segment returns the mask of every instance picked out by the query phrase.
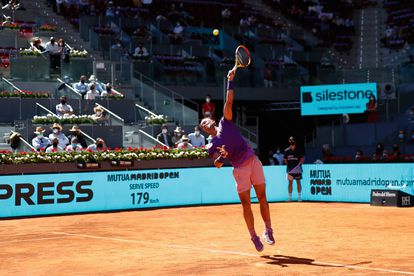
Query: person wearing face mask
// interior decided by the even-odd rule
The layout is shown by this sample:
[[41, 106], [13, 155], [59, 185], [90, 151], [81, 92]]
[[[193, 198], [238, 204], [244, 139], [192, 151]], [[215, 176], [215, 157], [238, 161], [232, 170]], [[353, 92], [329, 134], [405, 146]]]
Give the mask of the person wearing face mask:
[[288, 188], [289, 201], [293, 201], [292, 200], [293, 180], [296, 180], [298, 193], [298, 201], [301, 202], [301, 190], [302, 168], [301, 166], [304, 162], [304, 155], [297, 147], [296, 142], [294, 137], [290, 137], [288, 141], [290, 146], [284, 151], [284, 162], [287, 166], [287, 178], [289, 183]]
[[181, 144], [180, 142], [177, 146], [178, 149], [192, 149], [194, 148], [192, 144], [190, 143], [189, 142], [190, 139], [185, 135], [184, 134], [181, 140]]
[[284, 156], [281, 152], [280, 147], [277, 147], [276, 151], [273, 155], [274, 160], [276, 160], [275, 165], [283, 165], [283, 162]]
[[174, 147], [176, 147], [179, 143], [183, 142], [181, 140], [184, 133], [184, 129], [183, 131], [181, 127], [180, 127], [178, 125], [174, 131], [174, 136], [172, 138], [172, 142]]
[[32, 146], [37, 150], [45, 150], [47, 147], [51, 145], [51, 144], [50, 140], [46, 137], [44, 137], [44, 134], [45, 130], [41, 127], [36, 127], [36, 131], [33, 133], [37, 136], [36, 137], [32, 139]]
[[189, 134], [188, 137], [190, 140], [191, 144], [195, 147], [199, 148], [205, 146], [205, 137], [201, 134], [199, 126], [195, 126], [195, 130], [194, 133]]
[[367, 122], [370, 123], [374, 123], [378, 122], [379, 117], [378, 108], [378, 104], [374, 95], [371, 95], [369, 99], [369, 101], [366, 105], [366, 111], [368, 116], [367, 118]]
[[105, 113], [102, 107], [98, 106], [97, 105], [94, 109], [95, 114], [92, 115], [92, 119], [94, 119], [98, 124], [102, 124], [105, 125], [108, 121], [109, 118]]
[[102, 92], [101, 95], [102, 98], [107, 97], [110, 95], [114, 95], [115, 94], [112, 89], [112, 85], [109, 83], [108, 82], [105, 86], [105, 91]]
[[56, 113], [59, 117], [63, 117], [65, 114], [70, 115], [74, 114], [73, 113], [73, 109], [68, 103], [67, 105], [67, 100], [66, 96], [62, 96], [61, 98], [60, 96], [60, 104], [56, 105]]
[[161, 133], [158, 134], [156, 138], [157, 138], [157, 140], [169, 147], [173, 147], [174, 143], [173, 145], [171, 134], [168, 131], [168, 126], [164, 124], [162, 126]]
[[93, 151], [103, 151], [107, 150], [107, 147], [103, 139], [101, 138], [97, 138], [95, 143], [90, 145], [89, 145], [87, 149]]
[[70, 134], [67, 136], [70, 141], [74, 138], [77, 138], [78, 142], [82, 147], [83, 148], [87, 148], [87, 144], [84, 137], [81, 132], [80, 128], [76, 125], [75, 125], [69, 130]]
[[65, 151], [69, 152], [78, 151], [82, 151], [83, 149], [81, 145], [79, 143], [78, 139], [75, 137], [74, 136], [71, 140], [71, 144], [66, 147], [65, 150]]
[[211, 101], [211, 97], [212, 96], [208, 95], [206, 97], [206, 101], [207, 102], [203, 103], [202, 108], [203, 118], [210, 118], [214, 119], [215, 117], [215, 113], [216, 107], [214, 103], [212, 102]]
[[59, 146], [59, 140], [57, 138], [53, 138], [51, 141], [51, 146], [48, 147], [45, 152], [48, 153], [59, 152], [63, 152], [64, 150], [63, 148]]
[[49, 140], [53, 142], [53, 139], [58, 139], [58, 146], [63, 149], [65, 148], [68, 143], [69, 145], [69, 140], [63, 132], [62, 134], [62, 127], [60, 124], [56, 123], [54, 123], [51, 128], [52, 130], [52, 132], [49, 136]]
[[82, 95], [82, 98], [83, 100], [86, 94], [89, 89], [89, 85], [86, 82], [86, 76], [83, 75], [80, 77], [80, 81], [74, 85], [74, 87], [77, 91], [78, 92]]

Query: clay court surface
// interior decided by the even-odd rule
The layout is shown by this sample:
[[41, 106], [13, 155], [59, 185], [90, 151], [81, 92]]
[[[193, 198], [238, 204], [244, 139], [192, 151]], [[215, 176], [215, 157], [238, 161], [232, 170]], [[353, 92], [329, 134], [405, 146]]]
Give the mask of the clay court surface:
[[[263, 252], [257, 253], [251, 243], [241, 215], [241, 206], [235, 205], [178, 208], [151, 210], [20, 219], [0, 221], [1, 245], [0, 256], [0, 275], [7, 275], [414, 275], [414, 208], [372, 207], [365, 204], [319, 203], [275, 203], [270, 206], [277, 242], [276, 246], [266, 246]], [[257, 230], [263, 230], [258, 205], [254, 205]]]

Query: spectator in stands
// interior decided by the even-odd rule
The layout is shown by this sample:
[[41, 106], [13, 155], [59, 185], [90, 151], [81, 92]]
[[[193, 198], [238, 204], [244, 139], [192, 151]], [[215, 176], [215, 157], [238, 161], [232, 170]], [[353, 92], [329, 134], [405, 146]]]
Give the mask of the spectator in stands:
[[404, 64], [411, 66], [413, 66], [414, 64], [414, 55], [409, 55], [409, 60]]
[[357, 150], [355, 156], [355, 161], [362, 161], [366, 159], [362, 150]]
[[59, 39], [58, 44], [59, 50], [63, 60], [63, 62], [68, 63], [70, 62], [70, 49], [68, 45], [67, 45], [63, 39]]
[[273, 150], [269, 150], [268, 158], [269, 164], [270, 165], [275, 165], [274, 152]]
[[389, 25], [386, 29], [385, 32], [386, 39], [385, 44], [388, 46], [394, 35], [394, 29], [393, 27]]
[[265, 64], [264, 69], [264, 84], [265, 88], [272, 88], [273, 86], [272, 75], [272, 71], [269, 65], [270, 64]]
[[89, 79], [89, 89], [90, 91], [90, 87], [93, 83], [95, 87], [95, 89], [98, 93], [102, 93], [103, 91], [103, 89], [99, 83], [95, 75], [91, 75]]
[[200, 148], [204, 146], [205, 146], [205, 138], [201, 133], [200, 128], [199, 126], [195, 126], [194, 131], [194, 133], [190, 133], [188, 136], [188, 137], [190, 140], [191, 144], [195, 147]]
[[95, 114], [92, 115], [92, 119], [93, 119], [99, 124], [106, 125], [109, 121], [109, 115], [104, 111], [102, 107], [98, 106], [97, 105], [94, 109]]
[[398, 138], [401, 144], [402, 143], [405, 141], [405, 132], [404, 130], [400, 130], [398, 136]]
[[215, 117], [215, 113], [216, 107], [214, 103], [212, 102], [211, 101], [211, 97], [210, 95], [206, 95], [206, 101], [207, 102], [203, 103], [202, 108], [203, 118], [209, 117], [214, 119]]
[[156, 138], [157, 138], [157, 140], [169, 147], [174, 147], [174, 143], [172, 141], [172, 137], [170, 133], [168, 131], [168, 125], [164, 124], [163, 124], [161, 129], [161, 133], [158, 134]]
[[379, 142], [376, 146], [376, 148], [375, 152], [373, 156], [373, 160], [380, 161], [378, 160], [383, 160], [384, 158], [384, 146], [380, 143]]
[[66, 147], [65, 150], [65, 151], [69, 152], [78, 151], [82, 151], [83, 149], [81, 145], [80, 145], [77, 137], [73, 137], [71, 140], [71, 144]]
[[102, 92], [101, 95], [102, 98], [108, 97], [108, 96], [116, 94], [112, 89], [113, 88], [111, 84], [109, 83], [108, 82], [105, 86], [105, 91]]
[[414, 107], [412, 107], [409, 113], [408, 121], [410, 122], [414, 122]]
[[121, 40], [117, 39], [115, 43], [111, 46], [112, 49], [117, 50], [122, 50], [124, 48], [122, 44]]
[[401, 154], [400, 148], [398, 144], [394, 144], [392, 150], [393, 150], [392, 153], [392, 157], [397, 158], [398, 158], [402, 155]]
[[53, 139], [58, 139], [58, 144], [60, 148], [64, 149], [69, 142], [68, 138], [66, 137], [64, 133], [62, 133], [62, 127], [60, 124], [56, 123], [54, 123], [51, 128], [52, 130], [52, 132], [49, 136], [49, 140], [53, 142]]
[[133, 35], [141, 38], [149, 39], [151, 38], [151, 34], [147, 26], [139, 26], [133, 33]]
[[101, 138], [97, 138], [95, 143], [90, 145], [89, 145], [87, 149], [93, 151], [104, 151], [108, 149], [106, 145], [104, 140]]
[[51, 144], [50, 140], [46, 137], [44, 137], [44, 134], [45, 130], [41, 127], [36, 127], [36, 131], [33, 133], [36, 134], [36, 137], [32, 139], [32, 146], [37, 150], [44, 150]]
[[275, 164], [276, 165], [283, 165], [283, 162], [284, 156], [281, 152], [280, 147], [278, 147], [277, 146], [276, 151], [273, 156], [274, 160], [276, 161]]
[[89, 90], [88, 85], [86, 82], [86, 76], [82, 75], [80, 78], [80, 81], [74, 85], [74, 87], [77, 91], [78, 92], [82, 95], [82, 99], [84, 99], [85, 96], [88, 90]]
[[325, 162], [331, 158], [333, 157], [333, 155], [330, 148], [329, 144], [324, 144], [322, 147], [322, 161]]
[[100, 95], [97, 90], [96, 92], [95, 85], [96, 84], [91, 84], [89, 87], [90, 90], [86, 93], [85, 99], [88, 100], [94, 100], [101, 97], [100, 96]]
[[180, 143], [177, 146], [178, 149], [193, 149], [193, 145], [190, 143], [189, 142], [189, 138], [185, 135], [183, 135], [183, 136]]
[[114, 17], [115, 15], [113, 4], [113, 2], [111, 1], [109, 1], [107, 6], [105, 16], [108, 17]]
[[63, 147], [59, 146], [59, 139], [57, 138], [53, 138], [51, 141], [51, 146], [48, 147], [45, 152], [47, 153], [58, 152], [62, 152], [64, 151]]
[[178, 125], [174, 131], [174, 134], [171, 140], [172, 140], [172, 142], [175, 148], [180, 142], [181, 144], [181, 140], [184, 133], [184, 130], [179, 126]]
[[41, 53], [45, 51], [46, 50], [45, 47], [42, 46], [42, 40], [40, 38], [36, 37], [37, 38], [34, 38], [31, 44], [31, 50]]
[[73, 113], [73, 109], [68, 103], [67, 105], [67, 100], [66, 96], [61, 96], [60, 99], [60, 104], [56, 105], [56, 112], [57, 116], [62, 117], [64, 117], [64, 115], [72, 115]]
[[223, 21], [227, 21], [231, 16], [231, 12], [228, 8], [224, 8], [226, 9], [222, 10], [221, 14]]
[[54, 37], [51, 37], [49, 42], [46, 45], [46, 49], [45, 51], [49, 54], [50, 64], [51, 74], [56, 74], [60, 75], [60, 49], [56, 42], [55, 41]]
[[74, 125], [73, 126], [69, 131], [71, 133], [67, 136], [70, 141], [72, 141], [73, 138], [77, 138], [78, 143], [83, 147], [81, 148], [87, 148], [87, 144], [83, 135], [79, 127], [80, 126]]
[[169, 38], [170, 37], [172, 41], [171, 42], [176, 44], [180, 44], [181, 43], [183, 39], [183, 35], [184, 29], [180, 22], [177, 22], [175, 27], [173, 29], [171, 34], [169, 34]]
[[135, 48], [133, 56], [135, 58], [143, 59], [144, 58], [148, 58], [149, 54], [147, 50], [143, 45], [144, 44], [140, 44]]
[[374, 123], [378, 122], [379, 117], [378, 108], [378, 104], [374, 95], [371, 95], [369, 99], [369, 101], [366, 105], [366, 111], [368, 116], [367, 118], [367, 122], [370, 123]]
[[141, 4], [145, 6], [148, 6], [152, 4], [152, 0], [141, 0]]

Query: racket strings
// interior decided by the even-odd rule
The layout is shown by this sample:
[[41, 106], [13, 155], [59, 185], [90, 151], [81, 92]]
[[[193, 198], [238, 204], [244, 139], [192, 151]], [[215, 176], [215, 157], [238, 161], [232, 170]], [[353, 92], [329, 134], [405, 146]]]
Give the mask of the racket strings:
[[237, 50], [236, 54], [237, 62], [242, 66], [248, 66], [250, 62], [250, 57], [248, 53], [245, 49], [241, 48]]

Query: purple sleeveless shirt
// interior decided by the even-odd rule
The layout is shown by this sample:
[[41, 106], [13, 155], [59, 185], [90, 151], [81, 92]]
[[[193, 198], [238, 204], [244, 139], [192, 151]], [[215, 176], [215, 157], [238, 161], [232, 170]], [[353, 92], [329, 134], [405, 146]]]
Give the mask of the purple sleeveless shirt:
[[219, 123], [217, 135], [211, 140], [211, 146], [209, 144], [208, 151], [211, 158], [215, 152], [218, 152], [217, 147], [225, 146], [225, 148], [228, 153], [227, 159], [228, 158], [233, 167], [240, 167], [244, 162], [250, 158], [255, 155], [254, 151], [242, 136], [234, 123], [222, 117]]

